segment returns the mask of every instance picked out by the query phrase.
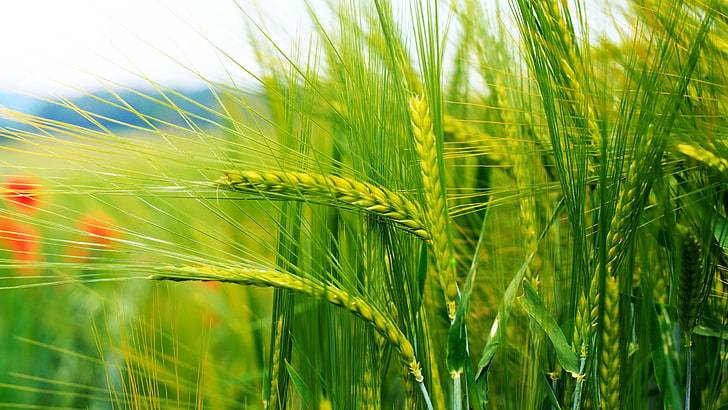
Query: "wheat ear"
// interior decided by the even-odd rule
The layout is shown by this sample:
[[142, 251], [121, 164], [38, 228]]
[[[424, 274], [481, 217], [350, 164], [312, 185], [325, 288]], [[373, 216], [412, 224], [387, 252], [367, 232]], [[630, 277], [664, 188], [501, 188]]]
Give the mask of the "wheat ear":
[[372, 184], [338, 176], [296, 172], [242, 170], [244, 171], [227, 171], [224, 176], [215, 182], [219, 188], [262, 195], [267, 197], [309, 201], [319, 203], [334, 202], [377, 215], [395, 223], [400, 227], [423, 239], [429, 239], [430, 236], [424, 224], [424, 219], [418, 206], [403, 195]]
[[688, 231], [684, 234], [682, 244], [682, 264], [679, 278], [678, 291], [678, 318], [683, 332], [685, 345], [689, 347], [692, 345], [692, 332], [697, 320], [698, 312], [702, 297], [703, 289], [703, 285], [701, 263], [701, 247], [699, 242], [693, 233]]
[[575, 316], [573, 337], [572, 340], [572, 346], [575, 351], [578, 352], [581, 358], [587, 358], [589, 347], [589, 338], [591, 326], [590, 319], [590, 308], [587, 298], [584, 293], [581, 293], [579, 298]]
[[[373, 410], [377, 408], [377, 402], [375, 393], [374, 382], [372, 376], [372, 371], [368, 369], [364, 370], [362, 377], [361, 409], [366, 410]], [[367, 363], [368, 367], [372, 363]]]
[[415, 96], [409, 99], [409, 109], [416, 150], [419, 157], [422, 177], [428, 227], [432, 240], [432, 248], [436, 263], [440, 282], [445, 294], [449, 319], [454, 321], [458, 292], [457, 285], [448, 228], [449, 220], [446, 195], [441, 177], [432, 119], [427, 102], [419, 96]]
[[616, 278], [608, 275], [605, 281], [604, 300], [604, 310], [602, 332], [601, 359], [599, 363], [599, 386], [601, 394], [601, 399], [600, 404], [602, 409], [606, 410], [611, 409], [620, 409], [620, 330], [619, 307], [619, 288]]
[[157, 268], [158, 273], [151, 275], [148, 279], [157, 280], [186, 281], [216, 281], [244, 285], [285, 289], [323, 300], [347, 310], [362, 319], [389, 341], [399, 352], [410, 372], [419, 384], [424, 380], [419, 362], [416, 360], [413, 346], [397, 326], [388, 318], [362, 298], [349, 294], [345, 290], [307, 278], [298, 277], [294, 275], [270, 270], [264, 270], [240, 268], [229, 268], [225, 269], [207, 266], [199, 267], [186, 266], [180, 267], [169, 266]]
[[679, 144], [675, 147], [678, 152], [692, 159], [700, 162], [718, 171], [723, 174], [728, 175], [728, 159], [720, 157], [712, 152], [697, 146], [686, 144]]
[[630, 222], [637, 209], [639, 203], [640, 193], [639, 187], [633, 177], [637, 170], [637, 161], [635, 160], [630, 165], [628, 177], [618, 197], [616, 207], [610, 225], [606, 240], [607, 244], [606, 271], [608, 275], [612, 275], [616, 273], [616, 268], [618, 264], [618, 258], [620, 257], [626, 242], [626, 237], [630, 232]]
[[639, 151], [634, 153], [627, 172], [627, 177], [620, 189], [615, 210], [610, 223], [606, 239], [607, 252], [605, 269], [608, 275], [615, 275], [627, 247], [636, 231], [635, 226], [644, 202], [650, 189], [650, 183], [643, 177], [651, 172], [651, 167], [659, 163], [663, 150], [663, 143], [650, 134], [644, 137], [644, 143]]
[[403, 387], [405, 399], [405, 404], [404, 408], [413, 410], [416, 409], [416, 390], [414, 384], [410, 378], [406, 376], [408, 372], [408, 368], [405, 366], [401, 366], [400, 370], [403, 376], [404, 384], [403, 382]]

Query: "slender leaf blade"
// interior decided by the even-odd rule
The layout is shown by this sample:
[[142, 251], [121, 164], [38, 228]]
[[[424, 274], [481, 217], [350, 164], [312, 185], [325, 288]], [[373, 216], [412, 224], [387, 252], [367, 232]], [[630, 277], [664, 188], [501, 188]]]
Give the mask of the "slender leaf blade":
[[579, 373], [578, 355], [572, 349], [560, 327], [548, 310], [540, 297], [532, 286], [526, 281], [524, 281], [524, 295], [518, 298], [521, 305], [527, 313], [541, 328], [545, 332], [552, 344], [555, 350], [557, 359], [563, 368], [567, 371], [575, 375]]

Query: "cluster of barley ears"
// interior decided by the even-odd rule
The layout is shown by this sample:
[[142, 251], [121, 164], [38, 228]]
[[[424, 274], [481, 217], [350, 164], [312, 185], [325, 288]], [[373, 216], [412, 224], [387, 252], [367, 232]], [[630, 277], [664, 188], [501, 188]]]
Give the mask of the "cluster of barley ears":
[[[251, 76], [254, 87], [202, 78], [217, 104], [204, 107], [174, 89], [150, 82], [151, 91], [136, 93], [178, 113], [184, 126], [142, 113], [115, 92], [89, 96], [99, 104], [121, 110], [148, 125], [142, 128], [116, 119], [113, 130], [106, 115], [62, 98], [54, 102], [85, 121], [83, 126], [0, 107], [0, 114], [10, 125], [0, 128], [3, 172], [0, 233], [0, 406], [86, 408], [282, 408], [543, 409], [720, 408], [728, 403], [728, 133], [726, 80], [728, 7], [723, 0], [634, 0], [597, 18], [591, 2], [511, 0], [506, 8], [471, 0], [448, 2], [374, 0], [373, 4], [344, 0], [329, 5], [330, 20], [310, 7], [311, 40], [286, 49], [241, 7], [257, 61], [237, 61], [214, 44], [221, 57]], [[597, 34], [590, 29], [599, 18], [620, 22], [614, 30]], [[212, 120], [173, 103], [181, 99], [212, 116]]]

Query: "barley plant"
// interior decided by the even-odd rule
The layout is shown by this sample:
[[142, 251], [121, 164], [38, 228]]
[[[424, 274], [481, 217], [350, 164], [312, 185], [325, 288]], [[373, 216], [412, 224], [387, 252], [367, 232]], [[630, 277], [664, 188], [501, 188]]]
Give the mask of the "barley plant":
[[[117, 86], [83, 96], [86, 105], [65, 97], [48, 101], [66, 113], [68, 121], [2, 106], [0, 248], [0, 408], [104, 408], [509, 409], [720, 409], [728, 405], [728, 4], [725, 0], [629, 0], [612, 5], [589, 1], [513, 0], [496, 5], [475, 0], [431, 1], [328, 1], [325, 16], [309, 8], [313, 35], [290, 46], [273, 41], [262, 22], [241, 6], [257, 61], [241, 61], [217, 51], [253, 79], [254, 86], [201, 78], [211, 98], [204, 103], [147, 78], [148, 88], [120, 90]], [[139, 102], [165, 109], [172, 117], [140, 110]], [[595, 9], [610, 26], [609, 35], [596, 29]]]

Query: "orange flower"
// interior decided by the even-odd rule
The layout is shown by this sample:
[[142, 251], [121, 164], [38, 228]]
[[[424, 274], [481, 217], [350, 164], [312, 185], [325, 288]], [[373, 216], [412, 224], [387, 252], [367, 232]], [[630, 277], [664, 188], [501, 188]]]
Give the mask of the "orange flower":
[[79, 228], [83, 233], [79, 241], [80, 244], [69, 249], [66, 254], [70, 261], [85, 263], [89, 262], [92, 252], [96, 250], [109, 248], [113, 245], [114, 241], [120, 237], [120, 232], [116, 229], [112, 218], [105, 214], [100, 212], [82, 216], [79, 221]]
[[11, 219], [3, 218], [0, 221], [0, 239], [5, 247], [10, 251], [12, 259], [22, 265], [27, 265], [29, 266], [20, 266], [19, 272], [23, 274], [32, 274], [37, 270], [29, 264], [41, 260], [40, 249], [40, 236], [37, 230], [32, 226], [21, 224]]
[[106, 247], [110, 246], [114, 241], [120, 237], [119, 231], [115, 228], [114, 223], [112, 218], [105, 214], [99, 213], [82, 217], [80, 221], [81, 230], [86, 233], [89, 242]]
[[38, 192], [40, 188], [40, 184], [33, 178], [25, 176], [14, 176], [7, 179], [4, 185], [4, 195], [10, 204], [24, 211], [29, 212], [35, 211], [39, 204], [39, 199]]

